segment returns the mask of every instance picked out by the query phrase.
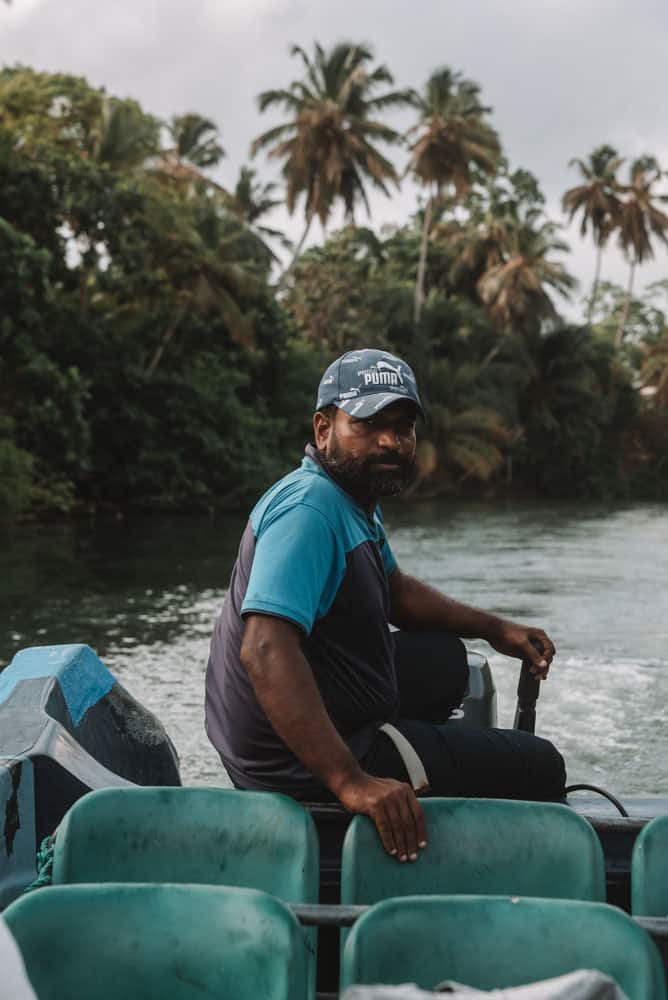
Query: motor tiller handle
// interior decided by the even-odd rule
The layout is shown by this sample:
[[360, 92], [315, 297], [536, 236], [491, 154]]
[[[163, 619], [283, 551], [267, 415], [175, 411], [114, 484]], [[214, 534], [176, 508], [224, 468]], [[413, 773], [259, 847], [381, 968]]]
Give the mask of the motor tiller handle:
[[[517, 703], [513, 727], [514, 729], [531, 733], [535, 733], [536, 705], [540, 691], [540, 680], [531, 670], [531, 661], [525, 658], [522, 662], [517, 691]], [[544, 653], [544, 648], [540, 640], [533, 638], [529, 640], [540, 654]]]

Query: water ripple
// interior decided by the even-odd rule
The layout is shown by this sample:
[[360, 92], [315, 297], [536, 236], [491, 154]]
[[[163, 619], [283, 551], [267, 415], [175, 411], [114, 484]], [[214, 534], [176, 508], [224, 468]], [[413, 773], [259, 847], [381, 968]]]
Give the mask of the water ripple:
[[[540, 624], [551, 634], [559, 651], [548, 681], [543, 685], [537, 711], [539, 733], [554, 740], [566, 757], [570, 781], [594, 781], [622, 794], [668, 793], [665, 705], [668, 695], [668, 513], [661, 505], [531, 505], [441, 504], [389, 505], [385, 518], [391, 543], [402, 568], [445, 590], [452, 596], [515, 619]], [[0, 541], [4, 561], [0, 581], [0, 665], [24, 645], [84, 641], [95, 647], [119, 680], [162, 720], [180, 752], [184, 782], [227, 785], [227, 779], [203, 729], [204, 678], [211, 627], [221, 605], [244, 519], [136, 518], [125, 522], [18, 527]], [[498, 688], [500, 725], [512, 724], [519, 664], [490, 651], [485, 643], [468, 643], [489, 655]]]

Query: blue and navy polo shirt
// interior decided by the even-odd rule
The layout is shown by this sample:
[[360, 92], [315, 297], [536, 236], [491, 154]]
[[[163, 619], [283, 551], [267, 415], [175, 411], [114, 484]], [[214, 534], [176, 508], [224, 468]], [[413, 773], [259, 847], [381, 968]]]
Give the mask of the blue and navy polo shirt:
[[240, 655], [245, 615], [260, 612], [292, 621], [302, 631], [301, 645], [334, 725], [359, 760], [368, 751], [378, 726], [393, 717], [399, 705], [391, 634], [389, 630], [389, 578], [397, 564], [386, 539], [379, 507], [371, 517], [329, 473], [310, 444], [300, 467], [276, 483], [254, 507], [243, 535], [225, 602], [214, 627], [206, 681], [206, 729], [235, 785], [242, 788], [284, 791], [305, 799], [318, 792], [318, 783], [274, 731], [257, 700]]

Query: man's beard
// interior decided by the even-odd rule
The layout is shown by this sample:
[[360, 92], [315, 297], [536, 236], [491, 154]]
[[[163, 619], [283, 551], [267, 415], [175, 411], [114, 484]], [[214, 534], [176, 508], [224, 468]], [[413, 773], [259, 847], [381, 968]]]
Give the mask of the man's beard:
[[[398, 453], [390, 453], [367, 456], [359, 460], [345, 455], [340, 448], [334, 433], [330, 439], [329, 455], [321, 451], [321, 459], [334, 476], [349, 492], [358, 497], [369, 499], [397, 495], [406, 487], [411, 480], [415, 465], [414, 456], [403, 458]], [[396, 465], [394, 469], [380, 469], [376, 467], [380, 465]]]

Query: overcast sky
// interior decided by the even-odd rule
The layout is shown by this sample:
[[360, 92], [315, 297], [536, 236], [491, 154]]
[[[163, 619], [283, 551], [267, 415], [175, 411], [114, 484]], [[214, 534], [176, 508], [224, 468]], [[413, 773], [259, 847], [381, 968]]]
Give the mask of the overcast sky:
[[[595, 146], [607, 141], [629, 158], [651, 151], [668, 168], [668, 2], [662, 0], [312, 0], [14, 0], [10, 7], [0, 4], [0, 61], [4, 64], [23, 63], [39, 70], [74, 72], [117, 95], [135, 97], [149, 111], [163, 117], [193, 109], [216, 120], [227, 156], [220, 168], [221, 182], [232, 187], [253, 138], [273, 122], [256, 111], [255, 96], [264, 89], [285, 85], [299, 73], [299, 64], [288, 55], [292, 42], [309, 48], [315, 39], [326, 47], [342, 39], [371, 43], [378, 61], [389, 65], [398, 86], [421, 86], [434, 69], [445, 64], [480, 83], [512, 167], [523, 166], [536, 174], [548, 199], [548, 212], [561, 221], [560, 201], [563, 191], [577, 182], [577, 172], [567, 164], [572, 157], [586, 157]], [[408, 183], [394, 199], [372, 195], [373, 224], [402, 222], [415, 207], [415, 191]], [[573, 250], [567, 264], [587, 291], [593, 275], [594, 249], [572, 226], [567, 235]], [[668, 275], [668, 253], [660, 248], [654, 261], [639, 269], [638, 287]], [[604, 259], [604, 277], [625, 284], [627, 268], [620, 253], [611, 247]], [[274, 220], [295, 238], [301, 225], [278, 210]], [[258, 160], [263, 177], [275, 176], [276, 168]], [[408, 123], [405, 111], [389, 119], [397, 128]]]

